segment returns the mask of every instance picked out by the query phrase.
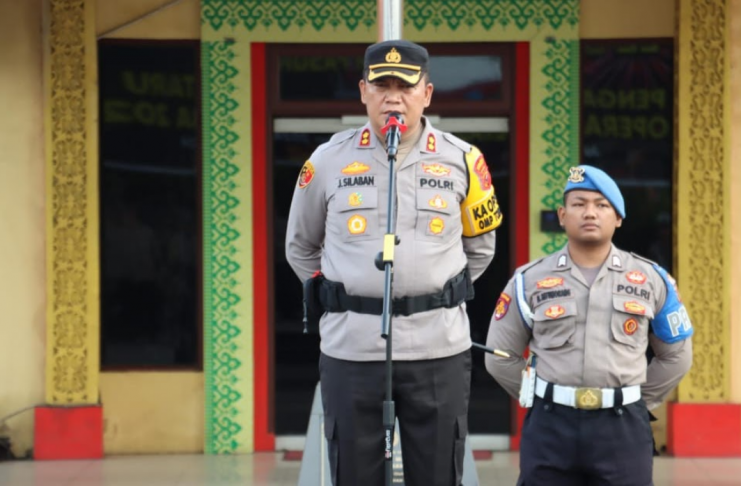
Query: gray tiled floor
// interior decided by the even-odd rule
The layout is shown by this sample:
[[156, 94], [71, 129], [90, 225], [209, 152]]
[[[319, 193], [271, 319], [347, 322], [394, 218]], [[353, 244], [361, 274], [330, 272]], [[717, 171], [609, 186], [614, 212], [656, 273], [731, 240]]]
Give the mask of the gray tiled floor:
[[[0, 486], [126, 486], [138, 485], [155, 486], [209, 486], [264, 485], [279, 486], [296, 485], [299, 475], [300, 461], [284, 461], [282, 453], [259, 453], [251, 455], [229, 456], [180, 455], [143, 456], [116, 456], [97, 461], [66, 461], [62, 462], [24, 461], [0, 463]], [[662, 457], [655, 461], [655, 486], [741, 485], [741, 459], [677, 459]], [[516, 480], [518, 459], [517, 453], [495, 453], [491, 459], [476, 462], [479, 479], [482, 485], [514, 485]]]

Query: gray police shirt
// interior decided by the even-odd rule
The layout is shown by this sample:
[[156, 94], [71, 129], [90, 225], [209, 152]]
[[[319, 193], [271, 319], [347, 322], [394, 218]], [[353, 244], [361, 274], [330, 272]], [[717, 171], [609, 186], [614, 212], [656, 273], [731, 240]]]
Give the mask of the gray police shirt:
[[[389, 172], [388, 158], [383, 145], [368, 125], [338, 133], [317, 149], [303, 167], [294, 192], [287, 228], [286, 253], [288, 261], [300, 279], [304, 281], [320, 270], [327, 279], [343, 283], [348, 294], [382, 299], [384, 290], [384, 272], [377, 269], [373, 260], [383, 248], [383, 237], [386, 231]], [[474, 148], [464, 141], [435, 129], [424, 119], [424, 126], [418, 142], [399, 165], [396, 174], [396, 234], [401, 242], [395, 249], [393, 284], [393, 298], [440, 292], [447, 280], [458, 274], [468, 265], [473, 279], [480, 277], [495, 254], [495, 231], [491, 230], [474, 237], [464, 237], [461, 204], [468, 197], [470, 176], [465, 158]], [[393, 360], [418, 360], [448, 357], [471, 348], [469, 324], [465, 303], [456, 308], [440, 308], [405, 316], [395, 316], [392, 322]], [[381, 316], [348, 312], [324, 313], [320, 323], [321, 351], [334, 358], [357, 361], [380, 361], [385, 359], [385, 341], [381, 336]]]
[[[591, 286], [570, 258], [567, 246], [556, 253], [526, 265], [517, 270], [498, 300], [488, 333], [487, 346], [507, 351], [512, 357], [485, 356], [487, 370], [513, 397], [517, 397], [525, 361], [522, 355], [527, 347], [536, 355], [536, 374], [546, 381], [565, 386], [610, 388], [641, 385], [642, 395], [649, 409], [655, 408], [688, 371], [692, 362], [691, 324], [670, 276], [665, 279], [653, 263], [636, 255], [619, 250], [614, 246]], [[662, 338], [650, 329], [652, 320], [659, 315], [667, 301], [683, 311], [672, 315], [674, 326], [664, 323], [660, 329]], [[649, 342], [655, 355], [648, 367], [646, 353]], [[516, 282], [518, 273], [522, 275], [522, 292], [518, 293]]]

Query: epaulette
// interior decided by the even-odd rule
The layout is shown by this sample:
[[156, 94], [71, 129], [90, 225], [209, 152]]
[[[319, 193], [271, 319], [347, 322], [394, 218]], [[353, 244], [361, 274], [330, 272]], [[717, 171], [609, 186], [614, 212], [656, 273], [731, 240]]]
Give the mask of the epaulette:
[[349, 139], [353, 137], [357, 133], [359, 129], [355, 128], [350, 129], [346, 130], [334, 134], [327, 143], [332, 144], [340, 143]]
[[517, 268], [514, 273], [516, 274], [520, 273], [521, 274], [523, 273], [537, 264], [543, 261], [546, 257], [542, 257], [538, 259], [527, 263]]
[[642, 256], [632, 252], [629, 252], [632, 256], [638, 259], [648, 263], [651, 265], [656, 265], [661, 266], [656, 262], [654, 261]]
[[528, 330], [532, 332], [534, 320], [534, 315], [527, 301], [525, 293], [525, 284], [523, 275], [526, 271], [542, 261], [546, 257], [543, 257], [528, 263], [516, 269], [514, 276], [515, 292], [515, 297], [517, 301], [519, 311], [522, 321]]
[[466, 153], [470, 152], [472, 148], [472, 145], [459, 138], [454, 135], [447, 132], [442, 132], [444, 137], [448, 142], [462, 150], [465, 154]]
[[352, 139], [352, 138], [358, 130], [358, 129], [353, 128], [336, 133], [326, 142], [318, 146], [310, 158], [315, 158], [323, 152], [348, 140]]
[[630, 252], [631, 255], [637, 259], [647, 263], [653, 268], [656, 269], [656, 268], [660, 268], [665, 271], [667, 271], [661, 265], [654, 261], [642, 256], [632, 252]]

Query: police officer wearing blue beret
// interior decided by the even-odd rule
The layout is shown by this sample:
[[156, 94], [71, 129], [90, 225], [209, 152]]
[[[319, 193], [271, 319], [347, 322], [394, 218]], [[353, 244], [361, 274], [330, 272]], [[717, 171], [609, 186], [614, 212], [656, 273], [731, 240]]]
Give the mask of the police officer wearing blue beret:
[[[624, 485], [652, 485], [653, 443], [648, 411], [659, 406], [669, 392], [691, 368], [693, 327], [673, 278], [656, 263], [613, 246], [612, 235], [626, 217], [624, 199], [615, 181], [599, 168], [583, 165], [571, 168], [558, 216], [569, 240], [563, 250], [518, 268], [499, 298], [490, 325], [487, 346], [507, 351], [512, 357], [486, 356], [486, 369], [523, 406], [529, 408], [522, 430], [519, 485]], [[646, 352], [649, 344], [655, 356], [647, 363]], [[522, 355], [529, 346], [528, 360]]]

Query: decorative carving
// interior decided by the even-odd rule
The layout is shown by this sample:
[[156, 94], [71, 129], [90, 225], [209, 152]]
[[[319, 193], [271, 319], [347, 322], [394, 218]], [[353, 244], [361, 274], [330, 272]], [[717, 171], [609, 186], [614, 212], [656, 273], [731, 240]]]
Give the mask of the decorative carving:
[[242, 26], [250, 31], [260, 28], [268, 30], [276, 26], [280, 31], [286, 31], [294, 26], [300, 29], [309, 28], [318, 31], [328, 28], [336, 29], [343, 27], [352, 32], [362, 25], [368, 30], [375, 25], [376, 9], [376, 0], [356, 0], [352, 1], [332, 0], [309, 0], [293, 2], [279, 2], [267, 0], [202, 0], [202, 24], [208, 24], [214, 31], [218, 31], [225, 25], [233, 29]]
[[723, 0], [694, 0], [682, 2], [680, 12], [681, 35], [690, 37], [681, 41], [679, 50], [681, 95], [680, 110], [686, 110], [681, 117], [678, 135], [680, 180], [685, 185], [678, 190], [692, 204], [679, 214], [681, 225], [687, 229], [688, 237], [679, 242], [680, 261], [689, 262], [685, 267], [680, 266], [681, 289], [695, 328], [693, 367], [680, 388], [680, 401], [725, 401], [728, 397], [729, 372], [726, 355], [729, 351], [728, 310], [724, 305], [724, 297], [730, 284], [726, 280], [724, 267], [729, 265], [724, 247], [727, 240], [728, 222], [724, 220], [724, 208], [729, 204], [723, 183], [729, 155], [725, 150], [727, 136], [724, 115], [727, 84], [726, 62], [727, 56], [726, 33], [727, 2]]
[[[535, 32], [545, 29], [557, 30], [564, 26], [574, 28], [579, 22], [579, 2], [575, 0], [463, 0], [455, 2], [446, 2], [438, 0], [407, 0], [404, 4], [404, 25], [420, 31], [443, 28], [455, 31], [462, 27], [473, 28], [480, 26], [486, 31], [511, 28], [521, 31], [531, 29]], [[202, 5], [202, 23], [210, 25], [213, 30], [218, 31], [225, 25], [233, 29], [241, 25], [250, 31], [260, 28], [269, 29], [273, 27], [286, 31], [294, 26], [300, 29], [310, 28], [319, 32], [328, 27], [334, 29], [345, 27], [351, 32], [362, 26], [370, 30], [376, 23], [376, 0], [343, 1], [339, 0], [308, 0], [293, 2], [278, 2], [267, 0], [203, 0]]]
[[87, 149], [88, 137], [86, 130], [88, 119], [91, 115], [86, 109], [86, 71], [95, 68], [86, 64], [90, 40], [86, 38], [86, 0], [50, 0], [49, 40], [51, 48], [49, 61], [51, 77], [49, 81], [50, 97], [51, 140], [48, 173], [50, 191], [48, 207], [49, 243], [51, 292], [49, 296], [48, 354], [49, 358], [47, 400], [53, 403], [97, 403], [97, 366], [92, 366], [88, 346], [98, 346], [99, 342], [91, 340], [91, 329], [97, 329], [98, 322], [89, 305], [91, 274], [97, 267], [97, 262], [88, 262], [91, 238], [96, 238], [98, 222], [90, 219], [91, 214], [96, 214], [97, 202], [89, 200], [90, 184], [97, 184], [94, 173], [88, 173], [88, 157], [93, 156]]
[[235, 164], [236, 152], [233, 145], [241, 138], [234, 130], [234, 113], [239, 104], [235, 98], [236, 87], [234, 81], [238, 73], [235, 63], [235, 55], [230, 46], [222, 42], [202, 43], [204, 83], [203, 111], [204, 179], [204, 301], [204, 366], [206, 378], [206, 453], [236, 453], [240, 446], [237, 437], [243, 427], [236, 421], [240, 413], [240, 401], [243, 397], [237, 390], [237, 371], [243, 364], [237, 356], [244, 356], [245, 352], [237, 343], [242, 331], [235, 323], [238, 317], [235, 307], [243, 300], [235, 292], [241, 267], [235, 259], [241, 235], [237, 228], [236, 210], [242, 202], [234, 195], [241, 168]]
[[413, 27], [418, 30], [446, 28], [455, 31], [462, 27], [471, 29], [480, 25], [487, 32], [498, 28], [507, 29], [511, 27], [520, 31], [531, 29], [536, 32], [542, 29], [557, 30], [563, 26], [576, 27], [579, 19], [579, 2], [575, 0], [464, 0], [456, 2], [445, 2], [438, 0], [408, 0], [404, 2], [405, 14], [405, 26]]

